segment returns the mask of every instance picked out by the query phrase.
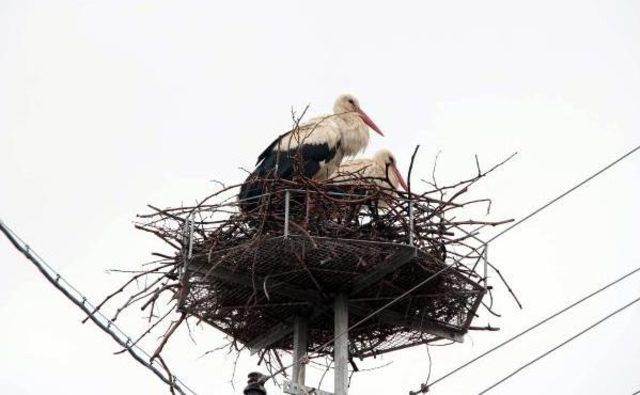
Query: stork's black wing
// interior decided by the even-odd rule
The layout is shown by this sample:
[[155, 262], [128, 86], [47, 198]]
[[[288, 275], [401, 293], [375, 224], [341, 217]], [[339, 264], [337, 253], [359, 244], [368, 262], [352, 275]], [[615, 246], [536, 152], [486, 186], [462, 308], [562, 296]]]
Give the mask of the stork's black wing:
[[256, 167], [262, 161], [269, 156], [269, 155], [278, 144], [284, 136], [285, 136], [290, 133], [291, 133], [291, 130], [280, 135], [271, 143], [269, 145], [258, 157], [256, 164]]
[[339, 146], [332, 147], [327, 143], [320, 143], [316, 144], [303, 144], [289, 150], [280, 151], [272, 149], [268, 152], [261, 154], [261, 160], [253, 174], [264, 176], [277, 168], [277, 176], [283, 178], [292, 178], [297, 160], [298, 162], [300, 174], [310, 178], [314, 177], [318, 172], [323, 164], [333, 159]]
[[273, 150], [282, 136], [275, 141], [259, 156], [259, 161], [257, 167], [241, 187], [239, 198], [247, 203], [242, 204], [243, 209], [246, 211], [257, 205], [257, 199], [250, 199], [258, 196], [264, 193], [264, 183], [258, 179], [276, 176], [282, 178], [289, 179], [293, 178], [297, 163], [299, 174], [310, 178], [314, 177], [320, 170], [324, 164], [334, 158], [340, 145], [331, 146], [327, 143], [304, 144], [286, 151]]

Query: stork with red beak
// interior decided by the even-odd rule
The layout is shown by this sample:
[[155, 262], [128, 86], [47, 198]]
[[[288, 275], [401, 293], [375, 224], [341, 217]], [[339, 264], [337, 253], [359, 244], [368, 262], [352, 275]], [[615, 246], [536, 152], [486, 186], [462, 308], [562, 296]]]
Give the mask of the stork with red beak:
[[[254, 179], [276, 177], [290, 179], [299, 174], [311, 179], [322, 180], [329, 178], [338, 168], [345, 157], [353, 156], [362, 151], [367, 147], [369, 140], [369, 128], [383, 136], [379, 128], [362, 109], [358, 101], [354, 96], [346, 94], [338, 97], [334, 105], [334, 113], [329, 115], [315, 118], [280, 136], [274, 141], [259, 155], [256, 168], [241, 187], [239, 199], [243, 201], [263, 194], [264, 184]], [[297, 167], [298, 173], [294, 172]]]
[[360, 184], [364, 182], [373, 183], [381, 187], [397, 189], [400, 187], [406, 191], [408, 187], [402, 175], [398, 169], [396, 160], [393, 154], [387, 149], [381, 149], [371, 159], [359, 159], [347, 161], [342, 163], [339, 168], [334, 179], [337, 183], [355, 183]]

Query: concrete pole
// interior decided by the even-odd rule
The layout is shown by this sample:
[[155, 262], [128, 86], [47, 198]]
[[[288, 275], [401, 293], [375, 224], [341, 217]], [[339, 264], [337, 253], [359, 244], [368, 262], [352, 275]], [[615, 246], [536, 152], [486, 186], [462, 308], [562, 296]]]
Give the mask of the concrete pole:
[[303, 386], [305, 385], [305, 364], [297, 363], [303, 358], [307, 356], [308, 338], [308, 324], [306, 320], [297, 316], [294, 321], [293, 344], [293, 364], [292, 381]]
[[348, 320], [348, 300], [345, 294], [338, 294], [334, 301], [334, 332], [336, 339], [334, 345], [334, 362], [335, 366], [334, 383], [334, 395], [347, 395], [348, 383]]

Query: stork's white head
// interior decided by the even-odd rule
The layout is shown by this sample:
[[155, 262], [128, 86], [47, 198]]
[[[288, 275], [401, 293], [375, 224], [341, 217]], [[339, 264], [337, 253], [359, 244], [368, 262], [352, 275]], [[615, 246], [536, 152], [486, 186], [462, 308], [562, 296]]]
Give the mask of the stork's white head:
[[360, 117], [364, 123], [376, 132], [382, 136], [385, 136], [382, 132], [378, 127], [371, 119], [361, 108], [359, 102], [353, 95], [349, 94], [343, 94], [338, 97], [335, 102], [334, 107], [334, 114], [354, 113]]
[[398, 188], [400, 185], [404, 190], [408, 190], [408, 187], [402, 175], [398, 169], [396, 159], [394, 155], [387, 149], [381, 149], [375, 153], [372, 159], [378, 165], [383, 168], [386, 172], [388, 177], [394, 188]]

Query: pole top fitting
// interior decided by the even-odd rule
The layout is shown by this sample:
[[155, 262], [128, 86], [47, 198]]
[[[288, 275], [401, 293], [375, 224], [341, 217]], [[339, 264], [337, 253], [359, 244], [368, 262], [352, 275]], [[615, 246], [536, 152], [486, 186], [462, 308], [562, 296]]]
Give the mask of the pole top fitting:
[[264, 383], [267, 381], [268, 377], [258, 372], [250, 372], [248, 378], [247, 385], [243, 391], [244, 395], [267, 395], [266, 389], [264, 387]]

